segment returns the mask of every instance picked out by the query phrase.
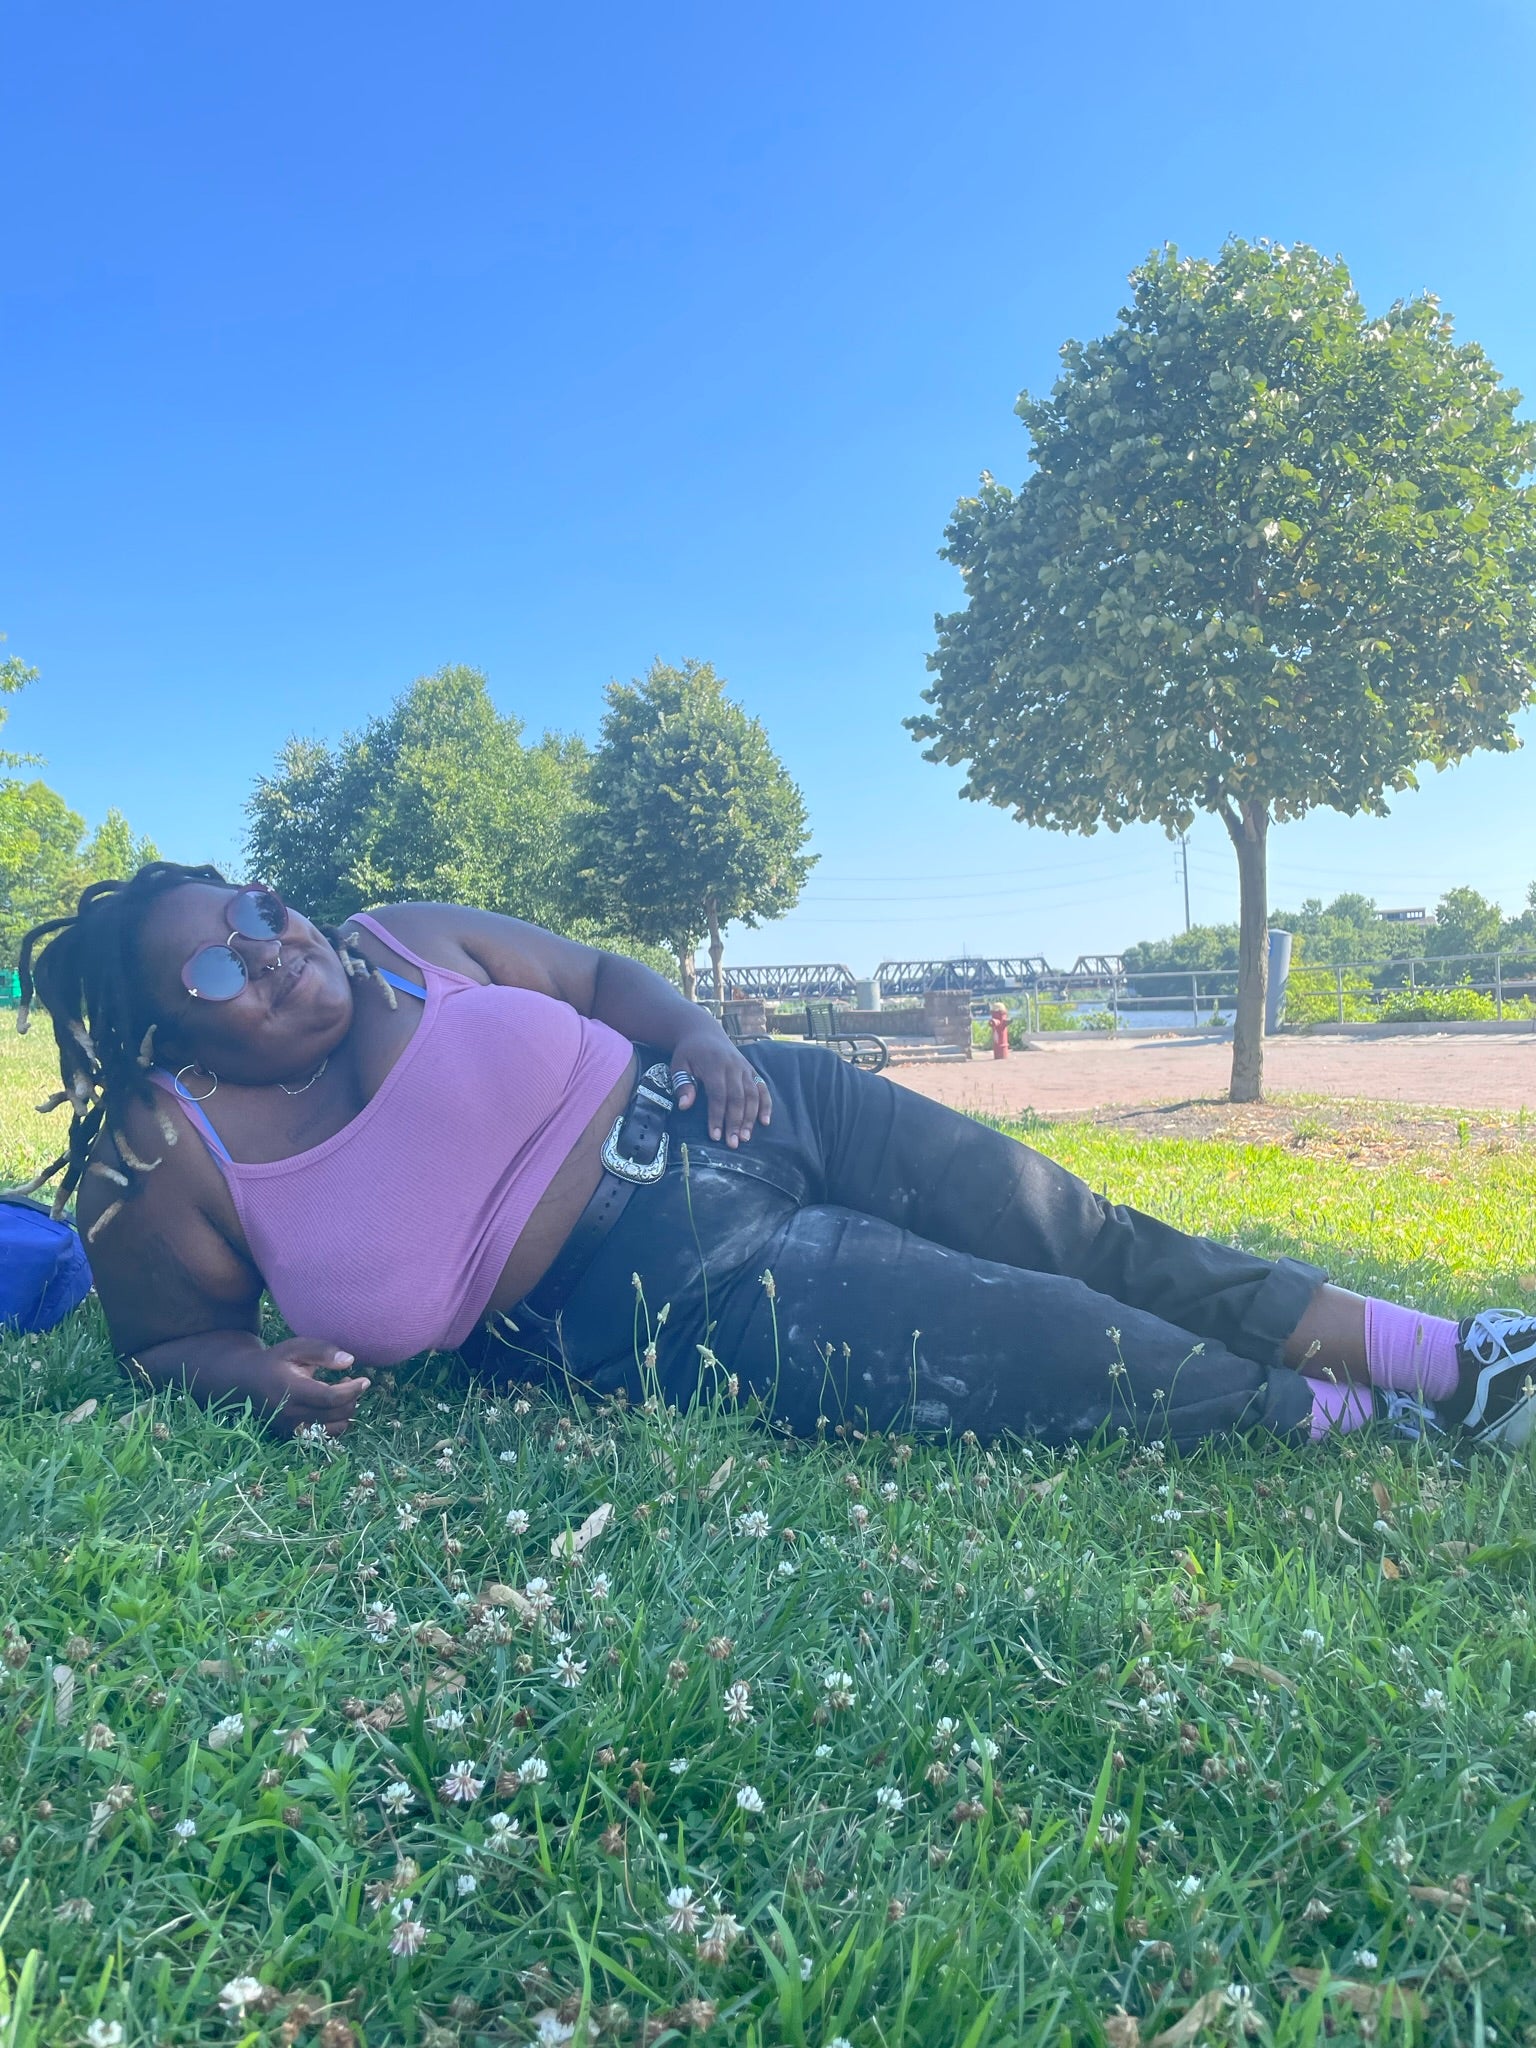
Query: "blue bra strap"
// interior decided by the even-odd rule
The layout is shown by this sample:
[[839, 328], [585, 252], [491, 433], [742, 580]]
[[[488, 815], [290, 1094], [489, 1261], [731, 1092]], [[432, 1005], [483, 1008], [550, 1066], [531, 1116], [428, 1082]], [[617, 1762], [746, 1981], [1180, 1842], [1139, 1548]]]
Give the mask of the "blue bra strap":
[[231, 1156], [199, 1103], [182, 1086], [178, 1078], [172, 1076], [172, 1089], [188, 1117], [199, 1131], [214, 1154], [227, 1164], [233, 1164]]
[[424, 987], [403, 978], [388, 970], [380, 968], [373, 970], [394, 988], [423, 1000], [426, 999], [427, 992]]

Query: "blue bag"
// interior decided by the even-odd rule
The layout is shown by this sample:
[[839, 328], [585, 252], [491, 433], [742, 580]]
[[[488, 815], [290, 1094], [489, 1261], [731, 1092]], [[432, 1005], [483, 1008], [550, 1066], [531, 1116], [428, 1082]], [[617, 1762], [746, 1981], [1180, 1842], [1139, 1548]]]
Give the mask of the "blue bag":
[[92, 1278], [85, 1250], [78, 1233], [69, 1224], [53, 1219], [46, 1208], [21, 1197], [0, 1197], [0, 1328], [32, 1333], [54, 1327], [91, 1291]]

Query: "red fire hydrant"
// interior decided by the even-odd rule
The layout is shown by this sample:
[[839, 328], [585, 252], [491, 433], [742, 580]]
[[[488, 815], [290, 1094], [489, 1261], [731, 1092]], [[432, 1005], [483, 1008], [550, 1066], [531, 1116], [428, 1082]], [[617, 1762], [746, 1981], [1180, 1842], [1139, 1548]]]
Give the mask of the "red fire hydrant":
[[1008, 1057], [1010, 1051], [1008, 1034], [1009, 1016], [1006, 1007], [1000, 1002], [993, 1005], [990, 1015], [993, 1057], [998, 1060]]

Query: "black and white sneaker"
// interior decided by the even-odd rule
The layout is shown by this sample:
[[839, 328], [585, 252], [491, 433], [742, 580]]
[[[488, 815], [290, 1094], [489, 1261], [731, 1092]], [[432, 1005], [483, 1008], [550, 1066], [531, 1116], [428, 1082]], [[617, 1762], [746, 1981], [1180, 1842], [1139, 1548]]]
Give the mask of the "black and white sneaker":
[[1457, 1392], [1437, 1406], [1447, 1421], [1458, 1425], [1478, 1445], [1523, 1449], [1536, 1430], [1536, 1317], [1513, 1310], [1489, 1309], [1463, 1322], [1458, 1329], [1458, 1352], [1461, 1374]]

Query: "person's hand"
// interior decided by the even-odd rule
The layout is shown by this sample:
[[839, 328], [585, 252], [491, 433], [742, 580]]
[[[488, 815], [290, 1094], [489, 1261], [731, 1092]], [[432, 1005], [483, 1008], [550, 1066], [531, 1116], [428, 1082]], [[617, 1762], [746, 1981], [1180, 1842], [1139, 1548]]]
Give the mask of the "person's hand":
[[760, 1075], [713, 1019], [701, 1019], [699, 1024], [690, 1024], [675, 1042], [668, 1062], [676, 1105], [681, 1110], [692, 1108], [701, 1087], [706, 1098], [709, 1135], [713, 1141], [723, 1140], [731, 1148], [750, 1140], [754, 1126], [771, 1122], [771, 1095]]
[[304, 1427], [319, 1423], [330, 1437], [343, 1435], [354, 1419], [358, 1403], [371, 1384], [367, 1377], [351, 1377], [333, 1383], [316, 1377], [320, 1372], [343, 1372], [354, 1363], [352, 1355], [320, 1340], [294, 1337], [267, 1348], [250, 1391], [262, 1405], [273, 1411], [269, 1425], [277, 1435], [291, 1436]]

